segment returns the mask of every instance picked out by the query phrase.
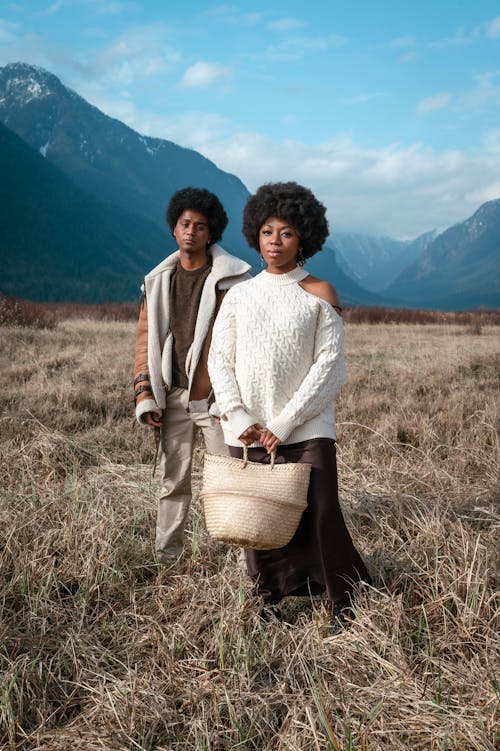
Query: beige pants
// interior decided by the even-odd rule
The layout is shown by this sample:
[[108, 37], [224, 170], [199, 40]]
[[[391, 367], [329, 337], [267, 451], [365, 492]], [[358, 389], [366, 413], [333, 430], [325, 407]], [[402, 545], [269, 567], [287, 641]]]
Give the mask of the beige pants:
[[166, 407], [163, 413], [163, 425], [161, 435], [161, 454], [160, 465], [162, 486], [158, 509], [155, 547], [158, 560], [163, 561], [180, 554], [183, 550], [184, 528], [191, 501], [191, 470], [195, 431], [195, 425], [201, 429], [206, 451], [213, 454], [228, 455], [229, 451], [224, 442], [222, 430], [218, 422], [205, 411], [188, 411], [187, 389], [173, 388], [167, 395]]

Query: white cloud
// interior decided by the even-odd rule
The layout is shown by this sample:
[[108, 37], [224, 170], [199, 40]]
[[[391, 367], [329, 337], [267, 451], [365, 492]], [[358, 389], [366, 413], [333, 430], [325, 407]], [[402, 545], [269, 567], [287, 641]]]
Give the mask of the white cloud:
[[2, 40], [0, 24], [0, 66], [15, 61], [28, 61], [33, 64], [43, 67], [49, 67], [54, 58], [52, 56], [57, 49], [57, 46], [49, 43], [41, 37], [33, 34], [26, 35], [4, 40]]
[[122, 2], [107, 2], [105, 3], [101, 3], [96, 6], [96, 13], [99, 15], [117, 15], [125, 13], [135, 9], [138, 7], [136, 3]]
[[[403, 237], [413, 236], [434, 227], [442, 227], [465, 219], [484, 201], [494, 197], [500, 182], [500, 128], [485, 133], [475, 153], [435, 150], [423, 143], [404, 144], [382, 144], [377, 148], [366, 148], [342, 133], [322, 143], [310, 144], [295, 140], [276, 140], [255, 132], [243, 132], [235, 122], [213, 113], [195, 112], [171, 112], [167, 115], [139, 111], [133, 85], [172, 67], [180, 61], [180, 53], [171, 45], [177, 41], [167, 25], [157, 24], [132, 29], [116, 37], [104, 48], [93, 52], [91, 57], [77, 58], [70, 47], [64, 48], [35, 36], [24, 36], [11, 43], [18, 30], [12, 23], [8, 29], [12, 39], [0, 49], [0, 60], [25, 59], [61, 73], [63, 80], [105, 112], [127, 123], [141, 133], [168, 139], [187, 147], [197, 149], [223, 169], [238, 175], [251, 191], [265, 181], [294, 179], [309, 186], [327, 206], [332, 228]], [[234, 73], [229, 66], [200, 61], [185, 72], [184, 85], [208, 86], [226, 79]], [[293, 54], [293, 47], [300, 41], [299, 55], [344, 43], [341, 37], [302, 37], [297, 40], [284, 40], [279, 52]], [[470, 94], [490, 101], [500, 93], [500, 70], [491, 70], [476, 77], [476, 87]], [[453, 101], [449, 93], [442, 92], [419, 102], [419, 113], [424, 114], [449, 105], [462, 105], [465, 101], [457, 94]], [[381, 92], [364, 96], [362, 91], [351, 103], [366, 101], [367, 96], [382, 96]], [[293, 113], [283, 112], [285, 122], [293, 122]], [[412, 52], [412, 47], [401, 44], [394, 47]]]
[[469, 203], [480, 205], [491, 200], [500, 199], [500, 180], [491, 184], [470, 192], [465, 196]]
[[159, 74], [167, 70], [179, 60], [179, 54], [170, 42], [170, 31], [166, 25], [157, 23], [140, 27], [135, 27], [128, 30], [115, 39], [108, 45], [99, 49], [92, 58], [82, 58], [76, 62], [76, 69], [80, 72], [83, 86], [93, 85], [113, 87], [131, 86], [136, 82]]
[[205, 11], [205, 15], [212, 16], [225, 16], [238, 13], [238, 9], [235, 5], [229, 4], [221, 4]]
[[220, 168], [237, 175], [251, 191], [268, 180], [295, 180], [310, 187], [327, 208], [332, 230], [351, 231], [405, 238], [415, 236], [434, 227], [442, 228], [466, 219], [486, 200], [499, 197], [500, 175], [500, 128], [486, 132], [475, 153], [454, 150], [438, 151], [423, 143], [403, 144], [395, 143], [370, 149], [358, 144], [350, 136], [340, 134], [322, 143], [308, 144], [295, 140], [278, 141], [256, 132], [241, 132], [234, 122], [215, 113], [197, 112], [182, 112], [163, 115], [139, 110], [126, 91], [114, 97], [100, 84], [89, 83], [86, 90], [78, 86], [78, 91], [106, 113], [125, 122], [140, 133], [167, 139], [186, 147], [195, 149], [216, 163]]
[[488, 23], [486, 27], [486, 36], [489, 38], [496, 38], [500, 37], [500, 16], [497, 16]]
[[465, 91], [461, 96], [459, 102], [462, 107], [469, 109], [482, 111], [492, 106], [500, 104], [500, 68], [499, 70], [484, 72], [473, 77], [477, 85], [475, 89]]
[[455, 46], [463, 46], [472, 44], [480, 40], [483, 34], [482, 29], [478, 26], [469, 30], [458, 29], [452, 37], [436, 40], [429, 43], [429, 46], [438, 49]]
[[498, 99], [500, 92], [500, 69], [493, 71], [489, 71], [478, 75], [474, 78], [478, 82], [477, 98], [483, 101], [483, 102], [489, 99]]
[[66, 4], [65, 0], [54, 0], [56, 1], [40, 12], [42, 16], [43, 15], [54, 15]]
[[496, 156], [500, 155], [500, 129], [496, 129], [486, 132], [483, 136], [483, 145], [487, 152]]
[[118, 99], [123, 89], [129, 89], [147, 80], [169, 71], [179, 60], [179, 53], [170, 43], [171, 33], [169, 27], [158, 22], [152, 25], [132, 27], [106, 45], [77, 56], [71, 47], [58, 44], [36, 35], [25, 35], [8, 44], [0, 45], [0, 65], [17, 60], [24, 60], [54, 72], [61, 78], [64, 84], [69, 86], [93, 103], [99, 98]]
[[411, 50], [400, 57], [399, 60], [400, 63], [406, 63], [414, 61], [420, 59], [418, 54], [413, 50]]
[[291, 39], [285, 44], [292, 45], [296, 45], [305, 50], [322, 50], [342, 46], [346, 43], [347, 39], [340, 35], [331, 34], [321, 37], [300, 37]]
[[300, 19], [292, 18], [282, 18], [272, 22], [268, 24], [268, 28], [274, 31], [282, 32], [294, 30], [298, 28], [302, 28], [306, 26], [306, 22]]
[[411, 48], [416, 46], [416, 42], [415, 38], [411, 35], [405, 35], [398, 38], [391, 40], [391, 46], [395, 47], [406, 48]]
[[9, 22], [3, 19], [0, 19], [0, 43], [9, 43], [14, 41], [19, 31], [19, 24]]
[[403, 63], [411, 62], [419, 59], [419, 55], [416, 50], [418, 46], [415, 37], [411, 35], [405, 35], [394, 39], [390, 41], [390, 46], [399, 50], [407, 50], [399, 58], [398, 62]]
[[449, 93], [445, 92], [442, 92], [422, 100], [417, 105], [416, 110], [418, 115], [423, 115], [433, 111], [447, 107], [451, 101], [451, 97]]
[[[137, 130], [134, 124], [137, 116], [136, 109], [131, 99], [126, 92], [121, 92], [121, 98], [113, 98], [108, 96], [100, 88], [89, 85], [86, 90], [80, 89], [79, 93], [88, 101], [109, 116], [117, 119]], [[141, 132], [147, 134], [147, 130], [143, 121], [140, 128]]]
[[292, 36], [279, 42], [268, 48], [260, 57], [264, 55], [268, 60], [279, 61], [288, 61], [297, 60], [301, 58], [306, 54], [343, 46], [347, 41], [346, 37], [332, 34], [318, 37], [298, 36]]
[[353, 105], [362, 104], [372, 101], [381, 97], [387, 96], [386, 92], [374, 92], [372, 93], [355, 95], [344, 100], [345, 104]]
[[309, 186], [328, 207], [330, 222], [339, 229], [361, 231], [399, 237], [414, 236], [429, 229], [445, 226], [467, 218], [481, 203], [479, 191], [475, 196], [471, 186], [480, 191], [500, 180], [500, 163], [480, 156], [472, 158], [459, 151], [437, 152], [424, 144], [394, 145], [377, 149], [368, 149], [357, 146], [348, 136], [339, 136], [325, 143], [311, 146], [294, 141], [277, 143], [256, 134], [239, 133], [221, 141], [204, 144], [203, 153], [225, 169], [239, 175], [251, 190], [272, 177], [276, 180], [294, 179]]
[[183, 146], [195, 149], [213, 161], [221, 168], [238, 176], [251, 191], [270, 179], [277, 180], [295, 180], [310, 187], [326, 205], [332, 229], [408, 238], [434, 228], [442, 228], [464, 220], [474, 212], [483, 201], [492, 198], [500, 181], [500, 130], [486, 134], [480, 148], [469, 154], [458, 150], [438, 151], [423, 143], [393, 144], [376, 148], [368, 148], [358, 145], [349, 136], [340, 134], [324, 143], [313, 145], [294, 140], [278, 141], [255, 132], [240, 132], [232, 121], [215, 114], [199, 112], [181, 113], [164, 117], [135, 112], [129, 123], [140, 132], [168, 139]]
[[85, 35], [91, 39], [99, 40], [103, 40], [108, 38], [108, 32], [103, 28], [99, 26], [88, 26], [82, 30]]
[[234, 24], [250, 26], [254, 26], [263, 20], [266, 16], [266, 12], [243, 12], [236, 6], [228, 4], [225, 4], [206, 10], [203, 15], [214, 18], [219, 21]]
[[239, 21], [243, 21], [247, 25], [253, 26], [257, 24], [264, 18], [265, 14], [261, 12], [256, 12], [252, 13], [248, 13], [244, 14], [240, 17]]
[[184, 74], [181, 82], [181, 86], [186, 87], [203, 87], [210, 86], [222, 80], [229, 78], [232, 74], [232, 67], [215, 63], [199, 61], [189, 67]]
[[485, 24], [479, 25], [469, 29], [458, 29], [455, 34], [451, 37], [433, 41], [429, 46], [436, 48], [444, 48], [452, 46], [460, 46], [473, 44], [485, 38], [495, 39], [500, 37], [500, 16], [497, 16]]
[[119, 15], [136, 10], [141, 6], [136, 2], [127, 1], [123, 2], [112, 0], [79, 0], [97, 15]]

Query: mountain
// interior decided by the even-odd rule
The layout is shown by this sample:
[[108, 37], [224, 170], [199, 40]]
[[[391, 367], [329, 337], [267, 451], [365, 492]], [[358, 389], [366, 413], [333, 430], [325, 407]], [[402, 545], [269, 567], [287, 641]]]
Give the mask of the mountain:
[[[108, 116], [63, 85], [56, 76], [40, 68], [23, 63], [13, 63], [0, 68], [0, 120], [84, 190], [107, 204], [114, 204], [145, 218], [166, 232], [165, 210], [172, 193], [185, 186], [205, 187], [217, 194], [224, 205], [230, 220], [222, 243], [247, 260], [254, 259], [241, 234], [241, 212], [249, 194], [242, 182], [236, 177], [219, 169], [210, 161], [195, 151], [183, 148], [167, 140], [143, 136], [119, 121]], [[142, 243], [148, 247], [147, 235]]]
[[400, 241], [390, 238], [356, 234], [336, 233], [330, 238], [330, 242], [337, 251], [337, 262], [342, 270], [366, 289], [377, 293], [381, 292], [408, 266], [418, 258], [425, 248], [436, 236], [436, 232], [432, 231], [424, 234], [412, 241]]
[[337, 290], [342, 305], [351, 307], [360, 305], [377, 306], [382, 306], [386, 303], [382, 297], [361, 287], [350, 275], [345, 272], [337, 261], [337, 253], [331, 246], [326, 245], [323, 249], [306, 262], [306, 270], [312, 274], [330, 282]]
[[[115, 299], [136, 299], [139, 282], [144, 274], [175, 247], [165, 221], [165, 209], [172, 192], [187, 185], [206, 187], [221, 197], [230, 221], [222, 241], [225, 246], [259, 270], [258, 255], [247, 247], [241, 232], [242, 210], [249, 193], [238, 178], [223, 171], [198, 153], [161, 139], [142, 136], [120, 122], [107, 116], [63, 85], [56, 76], [40, 68], [23, 63], [16, 63], [0, 68], [0, 119], [12, 132], [2, 129], [2, 168], [8, 170], [3, 192], [4, 204], [0, 206], [0, 249], [6, 258], [15, 257], [16, 261], [3, 276], [0, 291], [39, 300], [101, 301]], [[308, 269], [334, 284], [343, 303], [351, 305], [380, 304], [380, 299], [362, 288], [339, 268], [333, 250], [327, 248], [308, 262]], [[26, 143], [14, 138], [12, 131]]]
[[[9, 129], [0, 124], [0, 162], [2, 166], [2, 179], [0, 183], [0, 254], [3, 259], [0, 292], [28, 299], [50, 301], [71, 300], [85, 302], [138, 299], [140, 281], [152, 254], [159, 260], [165, 255], [165, 232], [143, 218], [112, 205], [105, 205], [80, 189], [54, 166]], [[147, 234], [149, 246], [146, 259], [143, 247], [143, 239]]]
[[419, 259], [404, 270], [384, 292], [385, 297], [394, 296], [410, 307], [425, 307], [447, 310], [500, 307], [500, 198], [483, 204], [467, 221], [453, 226], [434, 239], [425, 249]]

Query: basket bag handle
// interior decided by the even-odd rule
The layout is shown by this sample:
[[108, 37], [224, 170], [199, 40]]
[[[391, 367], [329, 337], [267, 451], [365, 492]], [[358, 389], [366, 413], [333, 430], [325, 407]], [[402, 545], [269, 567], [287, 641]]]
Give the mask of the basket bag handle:
[[[243, 463], [244, 461], [243, 467], [246, 467], [249, 461], [248, 458], [248, 446], [244, 444], [243, 453]], [[276, 454], [276, 449], [273, 449], [270, 454], [271, 458], [270, 465], [271, 469], [273, 469], [275, 464]]]

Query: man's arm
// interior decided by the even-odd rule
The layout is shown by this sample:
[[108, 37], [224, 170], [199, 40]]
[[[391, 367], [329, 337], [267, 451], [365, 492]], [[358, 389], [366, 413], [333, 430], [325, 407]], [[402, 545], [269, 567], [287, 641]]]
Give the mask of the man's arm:
[[148, 323], [147, 302], [144, 294], [141, 304], [136, 336], [134, 371], [134, 399], [136, 410], [136, 416], [140, 423], [159, 427], [161, 424], [161, 411], [154, 398], [151, 387], [148, 364]]

